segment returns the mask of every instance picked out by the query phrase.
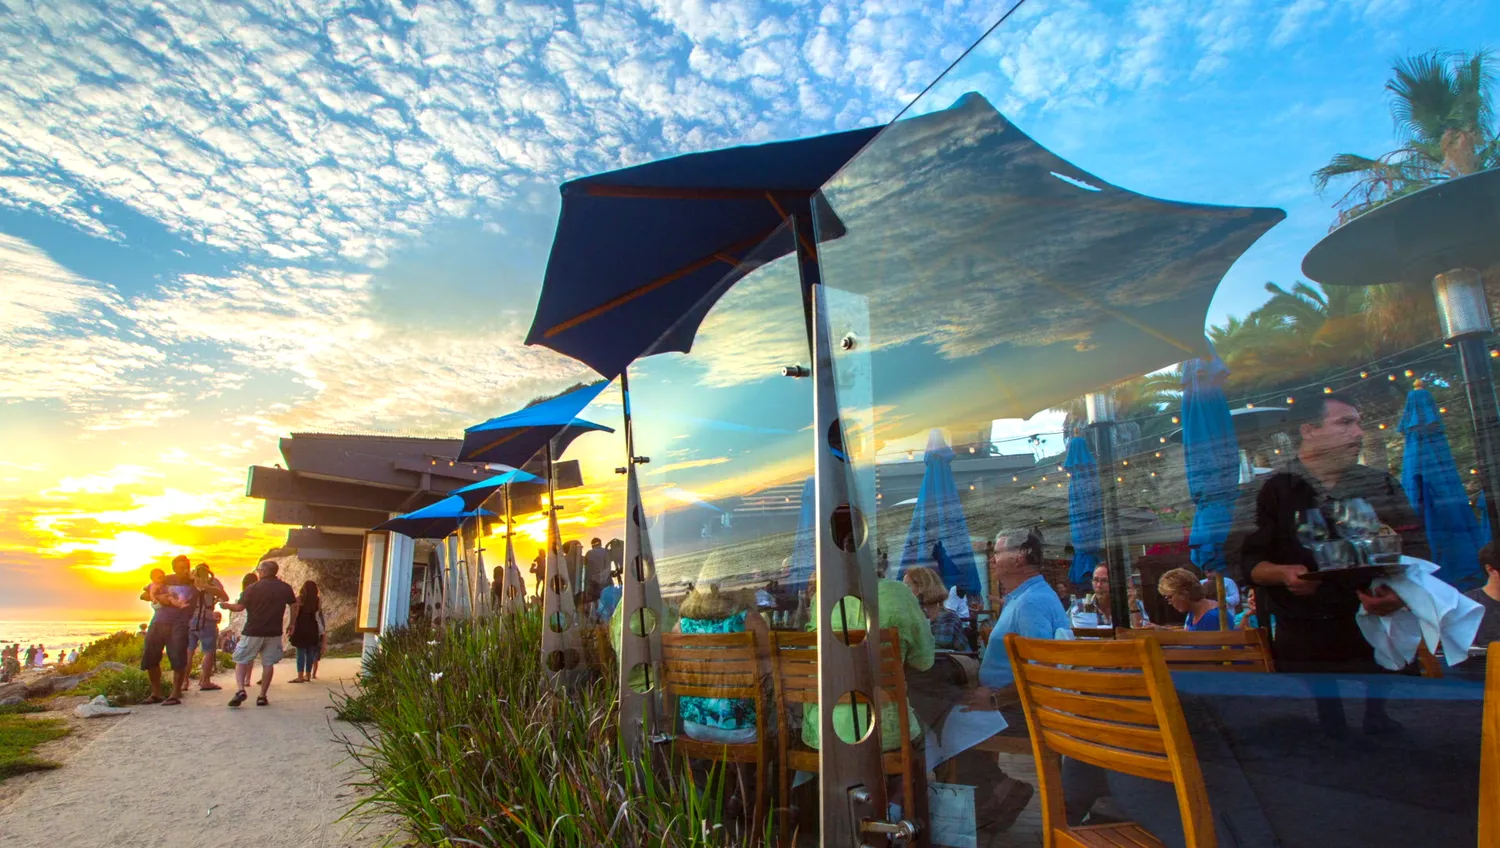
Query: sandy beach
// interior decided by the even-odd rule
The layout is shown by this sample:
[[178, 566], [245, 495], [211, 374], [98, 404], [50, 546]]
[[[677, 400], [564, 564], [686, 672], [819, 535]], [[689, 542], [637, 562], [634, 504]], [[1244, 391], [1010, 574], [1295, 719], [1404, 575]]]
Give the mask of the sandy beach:
[[316, 682], [292, 685], [296, 664], [289, 658], [277, 666], [268, 707], [255, 707], [253, 698], [237, 710], [226, 706], [232, 691], [233, 674], [220, 672], [215, 679], [225, 691], [187, 693], [182, 707], [138, 706], [130, 716], [87, 720], [103, 727], [65, 738], [37, 752], [64, 762], [58, 770], [27, 775], [0, 784], [0, 795], [11, 796], [0, 812], [0, 844], [8, 848], [162, 846], [289, 848], [296, 846], [364, 846], [379, 842], [382, 835], [338, 819], [352, 806], [355, 790], [345, 785], [354, 770], [334, 736], [345, 728], [331, 719], [329, 692], [349, 683], [358, 672], [358, 659], [325, 659]]

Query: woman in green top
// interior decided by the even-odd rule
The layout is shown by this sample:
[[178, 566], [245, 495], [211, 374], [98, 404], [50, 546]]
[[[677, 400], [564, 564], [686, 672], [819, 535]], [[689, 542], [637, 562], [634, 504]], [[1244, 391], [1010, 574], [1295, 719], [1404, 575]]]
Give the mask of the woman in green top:
[[[741, 698], [714, 698], [683, 696], [678, 699], [677, 710], [686, 736], [697, 740], [722, 744], [743, 744], [756, 739], [756, 714], [753, 700]], [[707, 590], [695, 589], [682, 604], [676, 630], [683, 634], [706, 634], [752, 632], [757, 634], [759, 644], [768, 644], [768, 630], [764, 619], [752, 608], [748, 598], [721, 594], [718, 585], [710, 585]]]

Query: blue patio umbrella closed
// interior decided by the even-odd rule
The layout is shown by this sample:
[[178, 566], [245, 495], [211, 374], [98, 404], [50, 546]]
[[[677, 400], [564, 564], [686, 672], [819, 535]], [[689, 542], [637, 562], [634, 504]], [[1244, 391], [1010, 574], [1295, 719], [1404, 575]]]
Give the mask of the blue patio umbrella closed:
[[799, 588], [808, 584], [813, 577], [815, 566], [815, 541], [816, 527], [815, 504], [816, 492], [815, 477], [809, 476], [805, 481], [801, 494], [798, 525], [790, 563], [789, 586]]
[[1068, 494], [1070, 531], [1075, 553], [1069, 575], [1070, 583], [1085, 584], [1091, 581], [1093, 572], [1101, 562], [1104, 533], [1104, 519], [1098, 469], [1086, 439], [1081, 436], [1074, 436], [1069, 441], [1063, 468], [1070, 474]]
[[481, 509], [472, 510], [467, 508], [461, 497], [453, 495], [428, 506], [386, 521], [373, 529], [391, 531], [415, 538], [444, 538], [455, 532], [466, 522], [479, 517], [495, 517], [496, 513]]
[[1239, 450], [1234, 421], [1222, 387], [1229, 371], [1210, 345], [1210, 356], [1183, 362], [1182, 437], [1188, 489], [1196, 508], [1189, 540], [1192, 561], [1206, 572], [1225, 570], [1224, 545], [1231, 529], [1234, 507], [1237, 498], [1240, 472]]
[[1436, 575], [1456, 587], [1466, 589], [1479, 585], [1484, 579], [1477, 557], [1480, 544], [1479, 527], [1454, 461], [1437, 406], [1429, 391], [1418, 387], [1408, 394], [1399, 427], [1405, 438], [1402, 474], [1402, 486], [1422, 521], [1434, 560], [1442, 568]]
[[615, 432], [612, 428], [576, 417], [608, 386], [608, 381], [601, 381], [466, 429], [459, 457], [461, 461], [499, 463], [519, 468], [551, 441], [555, 457], [560, 457], [570, 443], [580, 435], [590, 431]]
[[924, 458], [924, 474], [896, 573], [890, 576], [897, 579], [906, 568], [923, 566], [936, 568], [946, 587], [956, 586], [976, 595], [982, 590], [973, 549], [952, 470], [953, 452], [938, 430], [932, 430]]

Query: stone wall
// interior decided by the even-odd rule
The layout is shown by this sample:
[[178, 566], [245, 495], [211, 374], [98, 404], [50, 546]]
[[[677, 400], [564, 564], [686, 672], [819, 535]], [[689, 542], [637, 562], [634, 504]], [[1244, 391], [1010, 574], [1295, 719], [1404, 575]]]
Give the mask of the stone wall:
[[294, 590], [299, 590], [306, 580], [313, 580], [318, 584], [327, 626], [330, 631], [354, 620], [356, 612], [360, 566], [358, 560], [332, 560], [320, 559], [304, 560], [294, 554], [274, 552], [281, 555], [265, 557], [277, 562], [280, 568], [279, 577], [289, 583]]

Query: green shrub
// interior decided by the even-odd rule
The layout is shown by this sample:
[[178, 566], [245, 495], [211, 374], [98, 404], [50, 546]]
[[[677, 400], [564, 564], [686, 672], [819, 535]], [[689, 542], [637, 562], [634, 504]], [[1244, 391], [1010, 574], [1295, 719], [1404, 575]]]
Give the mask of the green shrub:
[[595, 675], [571, 688], [555, 687], [544, 680], [539, 650], [541, 615], [531, 612], [514, 617], [420, 625], [382, 637], [380, 650], [365, 663], [365, 687], [356, 694], [335, 697], [336, 710], [353, 724], [345, 742], [351, 757], [368, 771], [362, 799], [351, 814], [403, 817], [407, 836], [420, 845], [530, 846], [536, 848], [615, 846], [689, 846], [771, 844], [770, 833], [750, 834], [725, 809], [724, 775], [713, 769], [698, 783], [676, 768], [652, 770], [622, 758], [617, 745], [617, 699], [612, 675]]
[[130, 666], [139, 664], [143, 653], [144, 639], [143, 634], [120, 631], [85, 646], [79, 653], [78, 658], [75, 662], [61, 665], [59, 669], [62, 674], [75, 674], [90, 670], [105, 662], [117, 662]]
[[48, 708], [40, 704], [23, 702], [19, 704], [12, 704], [0, 705], [0, 716], [23, 714], [43, 712]]
[[74, 694], [84, 695], [91, 698], [103, 694], [113, 705], [122, 706], [143, 703], [151, 694], [149, 679], [146, 673], [135, 667], [130, 667], [123, 670], [111, 670], [103, 672], [82, 683], [74, 690]]

